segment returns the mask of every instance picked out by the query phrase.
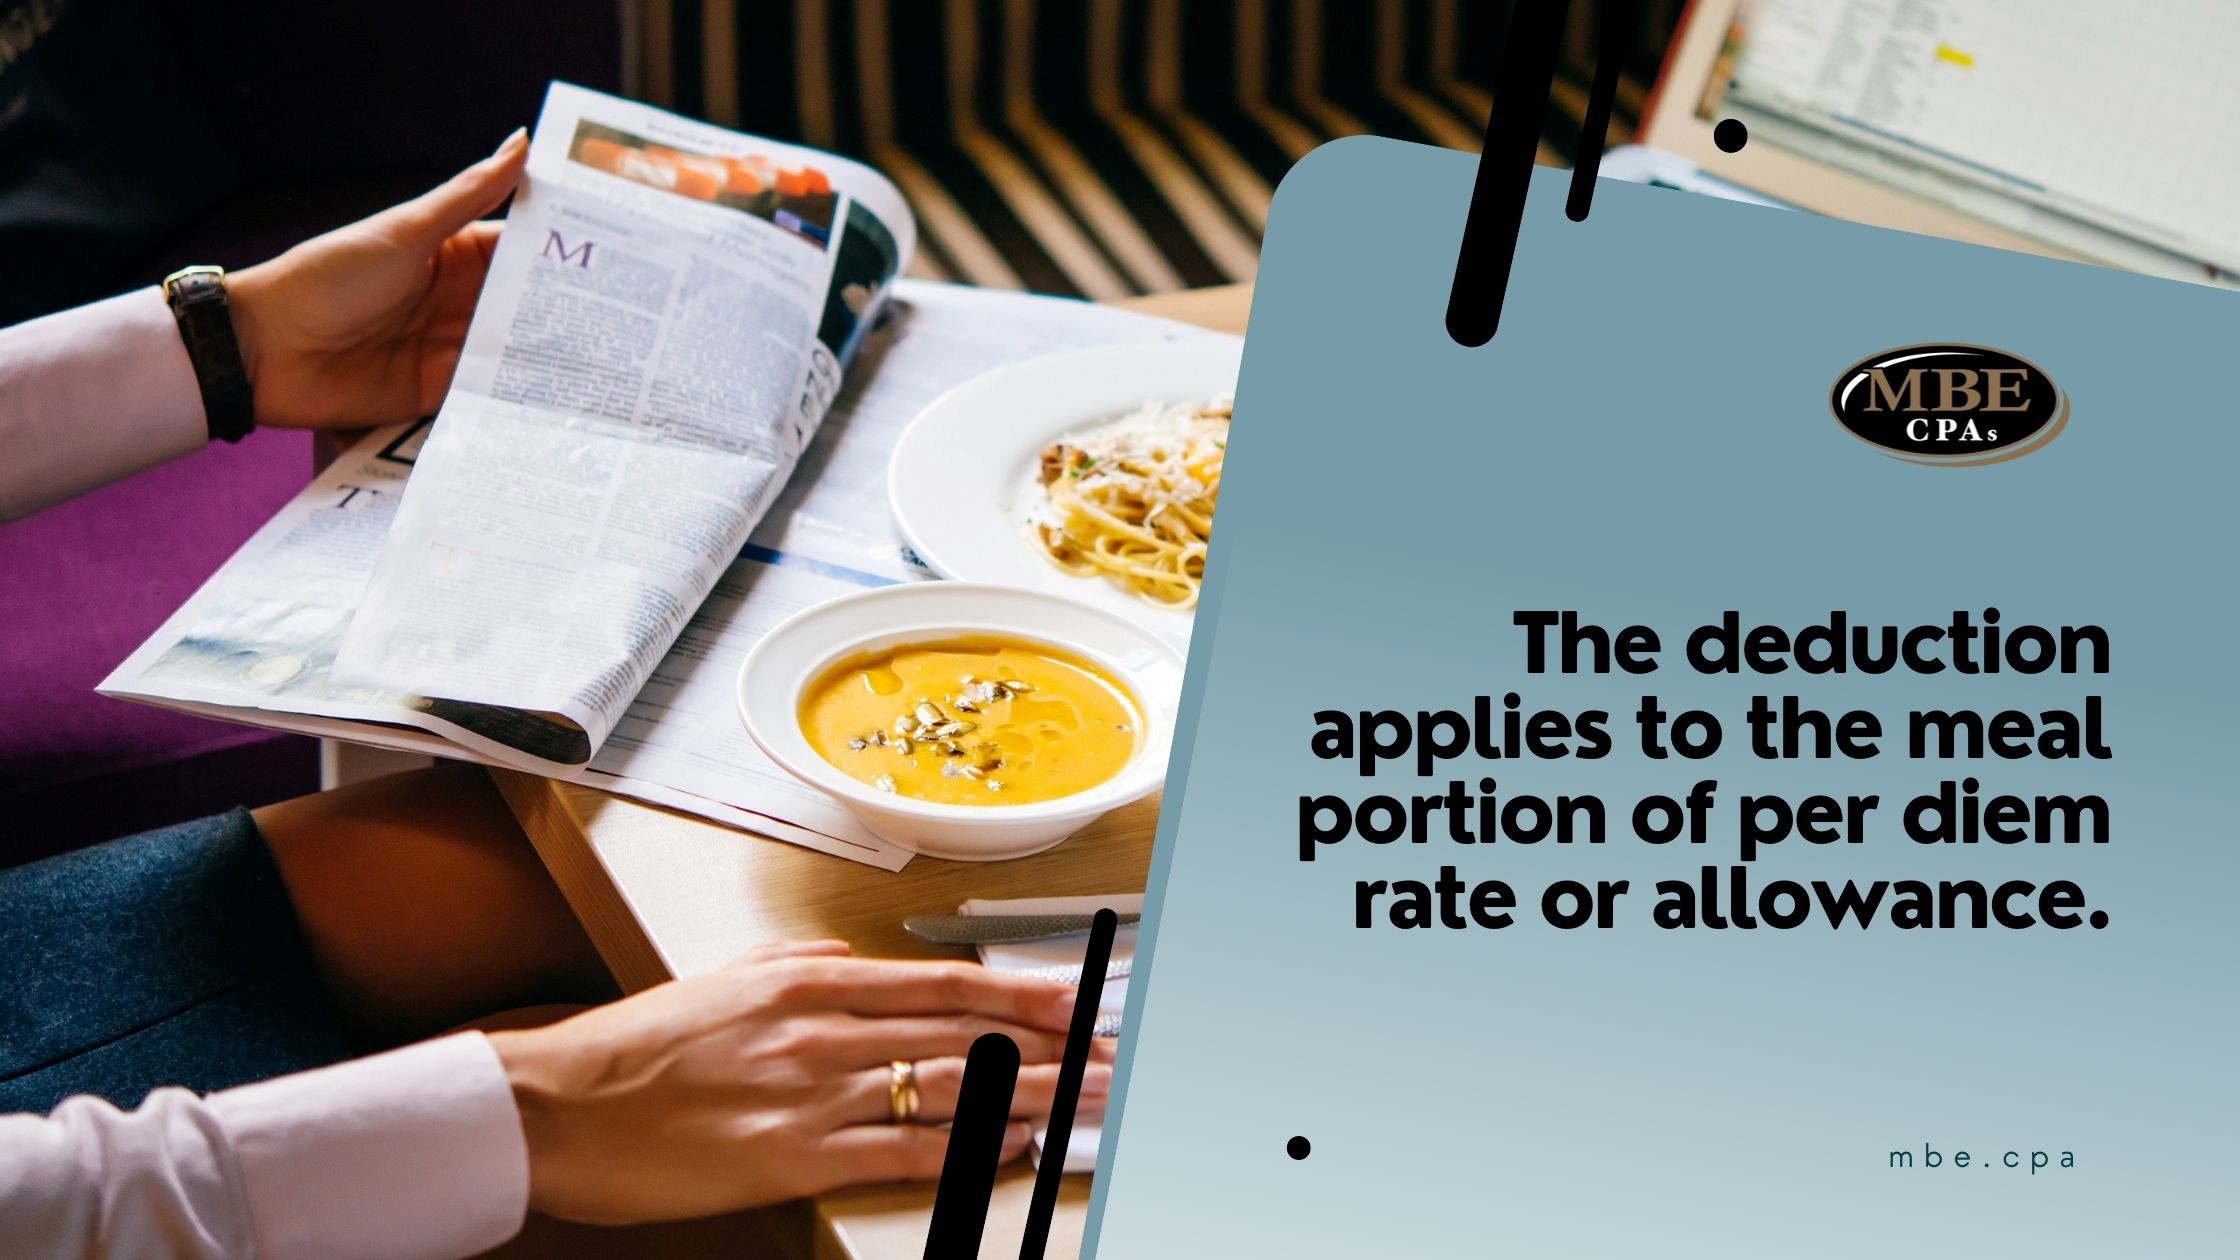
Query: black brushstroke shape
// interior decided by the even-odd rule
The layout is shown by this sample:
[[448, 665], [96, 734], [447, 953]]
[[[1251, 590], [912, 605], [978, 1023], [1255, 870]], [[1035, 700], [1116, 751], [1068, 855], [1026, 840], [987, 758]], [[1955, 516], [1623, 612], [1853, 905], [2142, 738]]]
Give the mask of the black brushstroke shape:
[[1512, 9], [1493, 92], [1486, 133], [1459, 252], [1446, 318], [1448, 334], [1459, 344], [1476, 348], [1491, 339], [1498, 327], [1538, 145], [1541, 118], [1547, 109], [1560, 38], [1570, 5], [1568, 0], [1519, 0]]
[[[979, 1254], [1019, 1067], [1019, 1049], [1008, 1037], [992, 1032], [976, 1040], [968, 1058], [924, 1253], [926, 1260], [969, 1260]], [[1106, 907], [1093, 915], [1089, 940], [1020, 1251], [1021, 1260], [1044, 1260], [1070, 1139], [1118, 923], [1117, 913]]]
[[926, 1260], [972, 1260], [979, 1252], [1005, 1135], [1010, 1123], [1010, 1110], [1021, 1058], [1017, 1044], [1005, 1034], [991, 1032], [976, 1039], [969, 1051], [923, 1253]]
[[1072, 1018], [1020, 1252], [1021, 1260], [1043, 1260], [1062, 1178], [1081, 1087], [1094, 1034], [1105, 978], [1118, 925], [1117, 915], [1111, 908], [1101, 908], [1094, 915]]
[[1635, 23], [1638, 0], [1606, 0], [1598, 12], [1600, 41], [1597, 56], [1597, 68], [1584, 118], [1566, 203], [1566, 217], [1575, 222], [1587, 219], [1600, 163], [1605, 151], [1616, 88]]

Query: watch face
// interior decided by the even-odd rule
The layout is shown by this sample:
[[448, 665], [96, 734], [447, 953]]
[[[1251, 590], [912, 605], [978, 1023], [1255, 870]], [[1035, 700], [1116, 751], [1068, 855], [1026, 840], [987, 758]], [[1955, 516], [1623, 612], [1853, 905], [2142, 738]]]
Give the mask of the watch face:
[[174, 298], [185, 296], [190, 297], [213, 288], [221, 288], [225, 273], [222, 267], [210, 265], [196, 265], [180, 269], [166, 276], [162, 284], [167, 295]]

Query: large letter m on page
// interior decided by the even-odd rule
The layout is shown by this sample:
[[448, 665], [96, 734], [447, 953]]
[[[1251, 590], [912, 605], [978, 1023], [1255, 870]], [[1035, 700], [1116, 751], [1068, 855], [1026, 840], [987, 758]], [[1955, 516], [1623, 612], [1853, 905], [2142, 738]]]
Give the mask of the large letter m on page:
[[548, 230], [547, 239], [542, 254], [548, 258], [556, 258], [563, 265], [571, 264], [588, 269], [590, 264], [593, 242], [586, 240], [573, 250], [569, 250], [558, 230]]

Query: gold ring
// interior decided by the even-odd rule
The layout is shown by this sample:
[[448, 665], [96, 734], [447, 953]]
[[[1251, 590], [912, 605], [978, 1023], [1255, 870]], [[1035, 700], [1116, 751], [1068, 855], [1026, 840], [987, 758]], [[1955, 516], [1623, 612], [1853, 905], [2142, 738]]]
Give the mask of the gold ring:
[[914, 1121], [919, 1111], [919, 1095], [917, 1086], [915, 1063], [896, 1059], [890, 1063], [890, 1089], [889, 1093], [890, 1123], [902, 1124]]

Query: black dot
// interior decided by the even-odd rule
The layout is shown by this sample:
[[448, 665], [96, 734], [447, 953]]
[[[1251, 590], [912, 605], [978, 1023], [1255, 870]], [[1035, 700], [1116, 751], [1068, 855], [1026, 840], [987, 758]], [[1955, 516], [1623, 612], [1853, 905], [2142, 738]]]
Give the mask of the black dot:
[[1293, 1160], [1304, 1160], [1311, 1153], [1311, 1144], [1305, 1136], [1295, 1136], [1290, 1138], [1286, 1146], [1287, 1153]]
[[2109, 921], [2109, 917], [2105, 911], [2094, 911], [2089, 917], [2088, 921], [2093, 929], [2104, 929]]
[[1717, 147], [1724, 152], [1733, 153], [1742, 149], [1748, 141], [1748, 130], [1745, 124], [1737, 119], [1728, 118], [1721, 121], [1714, 127], [1714, 141]]

